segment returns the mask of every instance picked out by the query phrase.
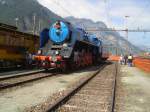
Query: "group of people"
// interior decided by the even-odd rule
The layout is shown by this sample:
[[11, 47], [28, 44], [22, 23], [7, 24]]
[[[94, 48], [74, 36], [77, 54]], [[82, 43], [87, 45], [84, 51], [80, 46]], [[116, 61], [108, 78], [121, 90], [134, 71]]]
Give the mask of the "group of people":
[[129, 64], [127, 65], [131, 67], [132, 65], [133, 67], [133, 57], [130, 53], [130, 55], [121, 55], [119, 61], [122, 66], [123, 64], [125, 65]]

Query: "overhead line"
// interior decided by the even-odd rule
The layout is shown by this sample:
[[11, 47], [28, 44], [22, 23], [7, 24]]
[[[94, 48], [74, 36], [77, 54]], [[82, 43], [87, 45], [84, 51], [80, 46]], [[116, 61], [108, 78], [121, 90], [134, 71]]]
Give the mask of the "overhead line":
[[92, 29], [88, 28], [90, 29], [86, 28], [86, 31], [99, 31], [112, 32], [117, 31], [130, 32], [150, 32], [150, 29]]
[[54, 4], [61, 6], [59, 7], [65, 11], [65, 12], [71, 16], [73, 16], [73, 14], [61, 5], [56, 1], [54, 0], [53, 3], [56, 3]]

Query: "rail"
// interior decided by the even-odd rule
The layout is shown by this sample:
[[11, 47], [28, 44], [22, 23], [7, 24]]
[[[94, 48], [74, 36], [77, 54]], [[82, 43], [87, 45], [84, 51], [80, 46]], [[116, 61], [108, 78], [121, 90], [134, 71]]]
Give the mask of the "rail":
[[[91, 76], [89, 77], [85, 80], [79, 84], [72, 90], [71, 90], [65, 95], [59, 99], [53, 104], [49, 106], [49, 108], [45, 111], [48, 112], [54, 112], [61, 107], [67, 102], [76, 94], [84, 87], [85, 87], [85, 85], [90, 83], [93, 78], [97, 76], [100, 72], [106, 65], [103, 65], [100, 69]], [[114, 112], [115, 106], [115, 99], [116, 89], [117, 77], [116, 79], [118, 72], [118, 66], [116, 62], [115, 67], [114, 76], [112, 80], [113, 80], [112, 91], [111, 96], [112, 94], [111, 99], [112, 97], [111, 102], [109, 102], [111, 105], [110, 109], [109, 107], [110, 111], [110, 112]]]
[[59, 107], [70, 99], [71, 95], [72, 96], [78, 91], [91, 80], [103, 69], [106, 65], [102, 65], [104, 66], [100, 66], [102, 67], [95, 73], [91, 76], [81, 83], [74, 89], [69, 92], [67, 93], [69, 94], [67, 94], [63, 97], [57, 101], [52, 105], [48, 108], [49, 109], [45, 111], [48, 112], [55, 112], [56, 108], [57, 110], [58, 108]]
[[31, 73], [19, 75], [10, 77], [1, 78], [0, 83], [0, 91], [6, 89], [18, 86], [20, 86], [24, 84], [36, 81], [49, 77], [56, 75], [58, 73], [47, 73], [35, 72], [37, 73], [33, 72], [35, 73]]

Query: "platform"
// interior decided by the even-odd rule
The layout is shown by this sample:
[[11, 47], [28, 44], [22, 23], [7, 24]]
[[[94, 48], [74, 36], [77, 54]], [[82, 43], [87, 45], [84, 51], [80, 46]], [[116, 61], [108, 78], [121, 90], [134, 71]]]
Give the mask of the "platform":
[[119, 108], [117, 112], [150, 112], [150, 73], [147, 73], [135, 67], [130, 67], [122, 65], [121, 68], [121, 75], [120, 79], [121, 90], [119, 90], [121, 94], [120, 101], [119, 105], [118, 106]]

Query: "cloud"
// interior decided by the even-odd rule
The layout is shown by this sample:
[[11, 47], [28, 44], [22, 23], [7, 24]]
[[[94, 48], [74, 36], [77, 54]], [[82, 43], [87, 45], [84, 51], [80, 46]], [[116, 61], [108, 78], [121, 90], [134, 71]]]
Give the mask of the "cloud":
[[[50, 10], [63, 17], [72, 16], [79, 18], [84, 18], [91, 19], [94, 21], [102, 21], [106, 23], [109, 27], [114, 27], [120, 29], [125, 28], [123, 27], [128, 26], [129, 29], [135, 29], [139, 27], [143, 29], [150, 29], [150, 12], [149, 14], [150, 8], [150, 1], [148, 0], [38, 0], [41, 4], [50, 9]], [[142, 33], [139, 34], [129, 35], [130, 36], [133, 38], [129, 39], [131, 42], [135, 43], [144, 44], [148, 44], [150, 47], [150, 39], [147, 39], [146, 37], [146, 42], [142, 39]], [[130, 16], [126, 21], [125, 16]], [[105, 4], [105, 1], [107, 1], [107, 4]], [[137, 42], [137, 41], [141, 39], [141, 41]]]
[[104, 2], [98, 2], [98, 0], [94, 0], [96, 1], [92, 4], [92, 1], [90, 0], [78, 0], [74, 1], [70, 0], [38, 0], [41, 4], [45, 6], [57, 14], [58, 14], [63, 17], [72, 16], [80, 18], [86, 18], [91, 19], [95, 21], [105, 20], [105, 9], [104, 11], [105, 6]]
[[[131, 28], [136, 28], [141, 26], [145, 28], [146, 28], [150, 27], [150, 21], [149, 23], [150, 17], [150, 15], [149, 10], [144, 6], [149, 6], [146, 4], [150, 3], [145, 0], [139, 1], [141, 0], [123, 0], [125, 1], [116, 0], [110, 1], [112, 0], [106, 0], [108, 1], [107, 3], [109, 4], [105, 4], [105, 0], [74, 0], [76, 1], [68, 0], [38, 0], [41, 4], [48, 8], [57, 14], [63, 17], [72, 16], [79, 18], [86, 18], [91, 19], [95, 21], [102, 21], [106, 23], [107, 25], [111, 26], [120, 27], [124, 26], [125, 22]], [[126, 22], [125, 17], [127, 15], [131, 17], [128, 20], [128, 22]], [[138, 24], [134, 24], [135, 20]], [[118, 18], [119, 21], [116, 21], [116, 18]]]
[[[119, 25], [122, 26], [124, 24], [130, 28], [135, 28], [143, 26], [141, 27], [144, 28], [150, 28], [150, 14], [148, 9], [143, 7], [141, 7], [131, 3], [132, 4], [128, 4], [126, 7], [125, 4], [123, 8], [123, 6], [111, 8], [113, 9], [110, 12], [110, 16], [112, 17], [112, 21], [115, 17], [122, 19], [122, 24]], [[125, 19], [125, 16], [129, 16], [129, 18], [127, 19]], [[115, 22], [114, 24], [116, 24]]]

